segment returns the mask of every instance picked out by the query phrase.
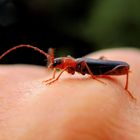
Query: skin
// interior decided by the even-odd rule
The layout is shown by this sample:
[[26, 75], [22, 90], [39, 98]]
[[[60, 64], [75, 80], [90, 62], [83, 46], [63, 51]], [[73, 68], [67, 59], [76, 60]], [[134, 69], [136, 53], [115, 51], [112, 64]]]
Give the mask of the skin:
[[1, 65], [0, 68], [0, 140], [22, 140], [116, 140], [120, 139], [127, 140], [140, 140], [140, 93], [139, 95], [140, 87], [139, 85], [140, 81], [140, 51], [135, 49], [114, 49], [110, 50], [106, 50], [91, 54], [87, 57], [98, 58], [104, 55], [107, 59], [114, 60], [121, 60], [129, 63], [132, 71], [129, 76], [129, 90], [136, 99], [136, 101], [131, 98], [124, 89], [126, 76], [114, 76], [112, 79], [100, 78], [105, 84], [104, 84], [92, 79], [88, 76], [83, 76], [79, 74], [76, 74], [72, 76], [64, 72], [64, 73], [59, 80], [51, 85], [45, 85], [42, 81], [50, 78], [52, 74], [43, 67], [28, 65]]

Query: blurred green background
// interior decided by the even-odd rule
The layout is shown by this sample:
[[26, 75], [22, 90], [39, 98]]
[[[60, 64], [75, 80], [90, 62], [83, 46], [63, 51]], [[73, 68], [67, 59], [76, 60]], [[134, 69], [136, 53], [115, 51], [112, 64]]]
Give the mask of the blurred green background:
[[[33, 45], [45, 50], [46, 52], [49, 47], [56, 48], [56, 56], [69, 55], [76, 57], [80, 57], [88, 53], [101, 49], [116, 47], [135, 47], [140, 48], [140, 7], [140, 1], [136, 0], [86, 0], [88, 1], [82, 0], [1, 0], [0, 3], [0, 53], [4, 52], [5, 50], [14, 46], [20, 44], [24, 43]], [[31, 50], [27, 50], [19, 50], [18, 53], [8, 55], [3, 61], [3, 63], [30, 63], [44, 65], [42, 56], [36, 53]]]

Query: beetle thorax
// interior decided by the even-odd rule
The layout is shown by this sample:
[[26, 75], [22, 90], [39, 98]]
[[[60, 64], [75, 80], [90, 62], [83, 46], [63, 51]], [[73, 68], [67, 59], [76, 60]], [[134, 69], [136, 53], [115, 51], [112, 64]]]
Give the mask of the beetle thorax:
[[66, 67], [70, 68], [75, 69], [76, 65], [76, 62], [73, 58], [69, 57], [59, 57], [61, 58], [56, 58], [54, 59], [54, 63], [52, 65], [53, 68], [62, 69], [66, 68]]

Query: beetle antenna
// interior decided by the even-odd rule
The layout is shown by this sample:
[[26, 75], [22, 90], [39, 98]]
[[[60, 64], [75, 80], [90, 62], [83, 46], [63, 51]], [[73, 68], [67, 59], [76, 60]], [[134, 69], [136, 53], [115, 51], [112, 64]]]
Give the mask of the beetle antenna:
[[35, 50], [36, 51], [37, 51], [42, 54], [47, 58], [48, 58], [50, 62], [50, 55], [48, 54], [44, 51], [38, 48], [31, 45], [23, 44], [20, 45], [16, 46], [8, 50], [1, 55], [0, 58], [1, 59], [9, 53], [19, 48], [30, 48]]
[[50, 59], [49, 58], [49, 63], [52, 64], [54, 63], [54, 49], [53, 48], [49, 48], [48, 52]]
[[54, 49], [53, 48], [49, 48], [48, 52], [49, 56], [49, 57], [47, 65], [48, 69], [52, 68], [52, 66], [54, 63]]

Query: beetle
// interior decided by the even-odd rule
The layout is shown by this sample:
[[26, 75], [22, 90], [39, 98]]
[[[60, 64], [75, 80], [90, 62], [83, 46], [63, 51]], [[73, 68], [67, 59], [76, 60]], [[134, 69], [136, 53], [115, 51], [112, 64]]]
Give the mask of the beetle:
[[[100, 80], [99, 80], [98, 76], [108, 77], [111, 75], [117, 76], [120, 75], [126, 75], [126, 78], [125, 89], [128, 93], [132, 99], [136, 99], [135, 98], [128, 89], [129, 70], [130, 68], [129, 64], [125, 62], [121, 61], [117, 61], [107, 60], [102, 57], [98, 59], [86, 58], [85, 57], [81, 58], [74, 59], [74, 58], [70, 56], [64, 57], [54, 58], [54, 51], [51, 47], [48, 51], [48, 53], [34, 46], [21, 44], [21, 45], [16, 46], [8, 50], [1, 55], [0, 58], [1, 59], [6, 55], [12, 51], [17, 49], [20, 48], [24, 47], [33, 49], [44, 55], [48, 60], [48, 69], [53, 69], [53, 74], [52, 78], [42, 81], [46, 83], [47, 84], [51, 84], [58, 80], [64, 71], [66, 71], [71, 74], [74, 75], [76, 71], [77, 72], [83, 75], [88, 74], [89, 76], [90, 74], [92, 78], [102, 83], [105, 83]], [[56, 78], [56, 70], [58, 69], [62, 70]]]

